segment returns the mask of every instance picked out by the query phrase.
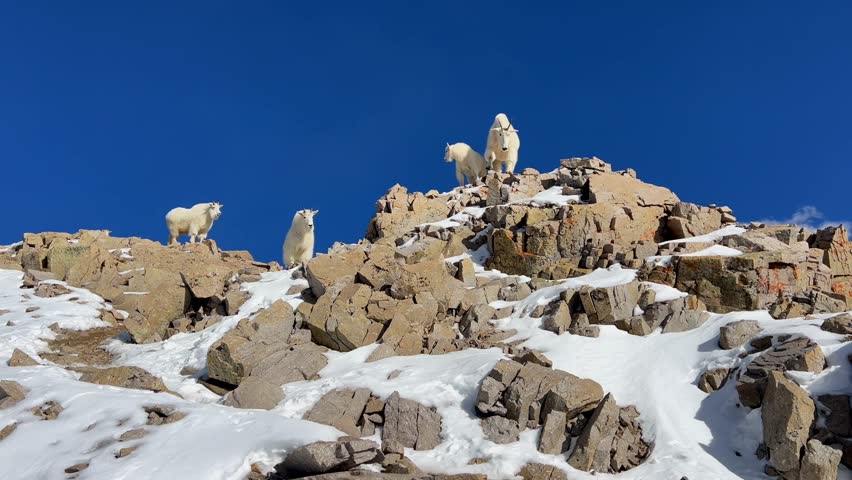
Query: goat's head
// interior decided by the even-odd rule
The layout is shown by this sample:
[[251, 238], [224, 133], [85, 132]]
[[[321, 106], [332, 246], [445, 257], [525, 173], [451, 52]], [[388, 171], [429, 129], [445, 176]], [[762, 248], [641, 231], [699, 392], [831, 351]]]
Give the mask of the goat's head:
[[318, 214], [318, 210], [304, 209], [297, 212], [297, 217], [301, 217], [301, 220], [308, 226], [312, 228], [314, 227], [314, 215]]
[[217, 202], [210, 202], [208, 208], [208, 210], [213, 220], [217, 220], [221, 215], [221, 210], [223, 205]]
[[510, 144], [510, 139], [512, 135], [519, 132], [510, 125], [507, 127], [497, 127], [490, 129], [496, 133], [499, 147], [503, 152], [508, 151]]
[[451, 147], [449, 143], [446, 144], [445, 153], [445, 158], [444, 156], [445, 161], [449, 163], [453, 161], [453, 159], [451, 155]]
[[[494, 125], [490, 130], [496, 133], [499, 146], [502, 151], [508, 151], [510, 142], [509, 143], [510, 138], [513, 134], [517, 134], [518, 130], [515, 129], [504, 115], [500, 114], [495, 119]], [[506, 124], [504, 127], [501, 117], [506, 119]]]

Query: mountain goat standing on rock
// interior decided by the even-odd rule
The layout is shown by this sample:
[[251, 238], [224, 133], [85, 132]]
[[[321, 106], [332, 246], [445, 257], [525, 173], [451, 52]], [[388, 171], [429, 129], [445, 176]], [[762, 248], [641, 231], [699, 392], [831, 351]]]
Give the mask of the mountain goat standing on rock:
[[460, 186], [464, 186], [465, 175], [472, 185], [476, 186], [480, 184], [480, 179], [486, 175], [486, 166], [485, 161], [482, 156], [465, 143], [458, 142], [452, 145], [447, 144], [445, 151], [445, 161], [449, 163], [455, 161], [456, 163], [456, 177], [459, 182]]
[[189, 244], [194, 244], [196, 235], [199, 237], [199, 241], [203, 242], [206, 238], [213, 224], [221, 215], [221, 208], [224, 206], [216, 202], [197, 204], [188, 209], [180, 207], [175, 208], [169, 211], [165, 217], [169, 234], [168, 245], [178, 244], [177, 239], [180, 235], [189, 235]]
[[507, 116], [503, 113], [499, 113], [495, 117], [487, 138], [485, 153], [485, 161], [489, 163], [490, 169], [499, 172], [502, 170], [502, 165], [505, 164], [507, 173], [513, 173], [518, 160], [518, 154], [520, 146], [520, 141], [517, 130], [512, 126]]
[[283, 262], [286, 268], [292, 268], [311, 259], [313, 255], [315, 239], [314, 230], [314, 216], [319, 212], [316, 210], [305, 209], [297, 212], [294, 217], [290, 228], [286, 236], [283, 248]]

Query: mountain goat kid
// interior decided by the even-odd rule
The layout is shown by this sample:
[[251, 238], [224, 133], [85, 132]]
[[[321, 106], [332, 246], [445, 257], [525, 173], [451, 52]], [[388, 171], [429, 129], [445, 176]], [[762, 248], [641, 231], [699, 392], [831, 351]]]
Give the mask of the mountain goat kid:
[[169, 211], [165, 217], [169, 235], [168, 245], [178, 244], [177, 240], [180, 235], [189, 235], [189, 244], [194, 244], [196, 235], [201, 243], [205, 240], [213, 224], [221, 215], [221, 208], [224, 206], [216, 202], [197, 204], [188, 209], [180, 207], [175, 208]]
[[465, 186], [464, 177], [466, 176], [469, 182], [475, 186], [479, 185], [480, 179], [486, 175], [486, 166], [485, 161], [481, 155], [471, 148], [468, 144], [459, 142], [452, 145], [447, 143], [445, 151], [445, 161], [449, 163], [455, 161], [456, 163], [456, 177], [460, 186]]
[[502, 170], [502, 165], [506, 164], [506, 173], [513, 173], [518, 160], [518, 154], [520, 146], [520, 141], [517, 130], [512, 126], [507, 116], [503, 113], [499, 113], [495, 117], [494, 121], [489, 131], [486, 144], [485, 159], [489, 164], [490, 169], [499, 172]]
[[292, 268], [310, 260], [313, 256], [315, 240], [314, 229], [314, 216], [319, 212], [316, 210], [305, 209], [297, 212], [293, 218], [291, 226], [286, 236], [283, 246], [283, 262], [286, 268]]

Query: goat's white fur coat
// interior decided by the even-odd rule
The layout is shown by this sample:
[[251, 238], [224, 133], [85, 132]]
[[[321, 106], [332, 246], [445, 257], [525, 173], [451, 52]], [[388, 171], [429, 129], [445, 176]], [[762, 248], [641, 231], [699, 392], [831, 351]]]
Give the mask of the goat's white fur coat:
[[456, 162], [456, 177], [460, 186], [465, 185], [464, 178], [465, 176], [471, 184], [475, 186], [479, 185], [480, 181], [486, 174], [486, 163], [482, 156], [465, 143], [460, 142], [451, 145], [447, 144], [445, 151], [445, 162]]
[[221, 215], [221, 209], [223, 205], [215, 202], [197, 204], [188, 209], [180, 207], [175, 208], [169, 211], [165, 217], [169, 235], [168, 245], [178, 244], [177, 240], [180, 235], [189, 235], [189, 243], [195, 243], [196, 235], [202, 243], [206, 238], [214, 223]]
[[319, 211], [306, 209], [298, 211], [293, 218], [291, 226], [286, 236], [282, 254], [284, 266], [288, 269], [308, 261], [313, 257], [315, 240], [313, 218]]
[[485, 161], [489, 163], [490, 169], [500, 172], [502, 169], [502, 165], [506, 165], [506, 173], [513, 173], [518, 160], [518, 154], [520, 146], [520, 141], [517, 130], [515, 130], [508, 118], [503, 112], [496, 115], [488, 134], [485, 152]]

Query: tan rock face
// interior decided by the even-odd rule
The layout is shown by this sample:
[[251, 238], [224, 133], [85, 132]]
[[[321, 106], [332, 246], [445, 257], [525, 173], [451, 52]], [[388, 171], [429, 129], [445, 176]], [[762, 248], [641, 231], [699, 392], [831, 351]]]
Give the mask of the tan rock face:
[[366, 239], [374, 242], [384, 238], [393, 239], [409, 231], [417, 225], [443, 220], [449, 216], [450, 208], [445, 198], [417, 193], [409, 194], [406, 188], [396, 184], [376, 204], [376, 213], [367, 230]]
[[10, 380], [0, 380], [0, 409], [10, 408], [25, 398], [28, 391], [27, 389], [18, 383]]
[[825, 358], [819, 345], [808, 338], [803, 338], [795, 338], [780, 342], [760, 355], [747, 366], [744, 372], [739, 375], [736, 387], [740, 402], [744, 405], [752, 408], [756, 408], [761, 405], [769, 376], [773, 372], [783, 372], [789, 370], [819, 373], [825, 368]]
[[842, 451], [825, 445], [815, 439], [811, 439], [807, 443], [805, 451], [802, 457], [799, 473], [799, 478], [803, 480], [837, 480], [838, 470], [842, 455]]
[[[164, 340], [169, 334], [169, 323], [185, 315], [192, 304], [210, 309], [222, 305], [220, 314], [225, 314], [224, 297], [229, 285], [240, 280], [241, 276], [249, 277], [279, 267], [253, 261], [246, 252], [220, 252], [213, 241], [171, 249], [150, 240], [135, 238], [114, 238], [106, 231], [82, 230], [75, 234], [46, 233], [26, 235], [19, 257], [23, 268], [33, 270], [43, 270], [74, 286], [87, 288], [113, 304], [116, 308], [131, 313], [126, 326], [134, 342], [143, 343]], [[43, 294], [56, 293], [45, 287]]]
[[126, 388], [146, 390], [157, 392], [170, 392], [161, 379], [152, 375], [147, 371], [141, 368], [132, 366], [121, 366], [104, 368], [90, 367], [78, 368], [77, 371], [81, 373], [80, 381], [102, 385], [107, 385]]
[[603, 203], [645, 207], [652, 206], [673, 206], [679, 202], [678, 197], [666, 188], [644, 183], [630, 176], [614, 173], [603, 173], [589, 177], [587, 186], [589, 203]]
[[396, 442], [405, 447], [417, 450], [428, 450], [437, 446], [441, 442], [442, 421], [441, 417], [434, 408], [428, 408], [415, 401], [402, 398], [395, 392], [385, 400], [384, 413], [384, 426], [382, 432], [382, 443]]
[[[279, 300], [250, 319], [241, 320], [236, 327], [211, 346], [208, 352], [208, 375], [212, 378], [233, 385], [237, 385], [254, 371], [262, 362], [267, 361], [276, 354], [287, 352], [292, 354], [290, 340], [295, 325], [295, 316], [292, 307], [286, 302]], [[286, 369], [295, 376], [289, 381], [304, 380], [296, 364]]]
[[813, 421], [815, 409], [814, 404], [806, 392], [793, 382], [785, 378], [782, 372], [773, 371], [768, 374], [768, 381], [761, 411], [763, 426], [764, 441], [769, 449], [771, 465], [780, 472], [786, 472], [797, 469], [799, 465], [800, 452], [807, 442], [810, 427]]

